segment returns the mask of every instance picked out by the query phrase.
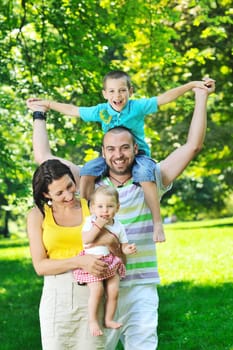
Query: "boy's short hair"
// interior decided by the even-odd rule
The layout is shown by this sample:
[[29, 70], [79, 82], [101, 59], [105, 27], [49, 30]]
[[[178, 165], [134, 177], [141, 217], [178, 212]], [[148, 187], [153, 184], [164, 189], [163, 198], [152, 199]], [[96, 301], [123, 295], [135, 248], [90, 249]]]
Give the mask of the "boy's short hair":
[[109, 79], [116, 79], [125, 78], [127, 83], [127, 86], [130, 90], [131, 86], [131, 81], [130, 77], [126, 72], [119, 70], [113, 70], [115, 71], [111, 71], [104, 76], [103, 81], [103, 87], [105, 90], [106, 82]]

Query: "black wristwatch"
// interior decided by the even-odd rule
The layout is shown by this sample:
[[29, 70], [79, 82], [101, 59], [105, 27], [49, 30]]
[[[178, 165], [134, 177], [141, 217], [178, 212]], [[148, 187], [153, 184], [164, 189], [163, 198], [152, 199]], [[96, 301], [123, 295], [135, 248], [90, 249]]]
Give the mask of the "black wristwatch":
[[37, 119], [42, 120], [46, 120], [46, 113], [41, 111], [37, 111], [33, 112], [33, 121]]

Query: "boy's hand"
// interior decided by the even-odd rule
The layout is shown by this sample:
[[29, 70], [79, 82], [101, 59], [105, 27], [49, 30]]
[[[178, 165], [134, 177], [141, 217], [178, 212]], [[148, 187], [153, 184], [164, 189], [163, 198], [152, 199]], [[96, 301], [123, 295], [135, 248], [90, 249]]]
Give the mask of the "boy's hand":
[[207, 78], [203, 78], [204, 83], [207, 88], [208, 88], [208, 92], [211, 93], [214, 91], [215, 91], [215, 80], [214, 80], [210, 78], [206, 77]]
[[193, 81], [192, 83], [192, 87], [193, 85], [192, 89], [198, 88], [203, 89], [207, 91], [208, 87], [213, 83], [211, 82], [216, 82], [213, 79], [206, 77], [201, 80], [203, 81]]
[[26, 102], [28, 108], [32, 110], [33, 111], [38, 111], [47, 112], [49, 110], [50, 106], [49, 107], [50, 102], [46, 100], [44, 100], [37, 98], [29, 98]]
[[215, 80], [214, 80], [210, 78], [203, 78], [203, 82], [205, 86], [205, 89], [201, 88], [201, 89], [197, 87], [196, 86], [193, 90], [196, 94], [198, 91], [199, 95], [202, 91], [202, 93], [206, 93], [206, 91], [208, 95], [214, 92], [215, 90]]

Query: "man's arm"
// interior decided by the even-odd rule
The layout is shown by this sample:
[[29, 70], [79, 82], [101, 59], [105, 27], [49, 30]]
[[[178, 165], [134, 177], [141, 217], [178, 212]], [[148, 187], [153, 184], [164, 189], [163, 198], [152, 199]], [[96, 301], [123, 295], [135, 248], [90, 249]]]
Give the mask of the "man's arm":
[[167, 186], [177, 178], [183, 171], [187, 167], [190, 162], [200, 151], [203, 145], [206, 130], [207, 120], [207, 105], [208, 95], [215, 90], [215, 82], [212, 80], [208, 82], [208, 90], [199, 88], [195, 89], [195, 106], [193, 115], [190, 126], [186, 143], [174, 151], [166, 158], [160, 162], [160, 166], [163, 185]]
[[46, 110], [49, 110], [50, 109], [61, 113], [62, 114], [70, 116], [80, 117], [79, 110], [79, 109], [77, 106], [70, 104], [55, 102], [57, 101], [44, 100], [37, 98], [31, 98], [27, 101], [31, 106], [31, 108], [37, 108], [38, 110], [41, 108], [46, 108]]
[[213, 79], [206, 78], [202, 81], [193, 81], [178, 87], [172, 89], [158, 96], [157, 95], [157, 99], [158, 105], [163, 105], [173, 101], [187, 92], [195, 88], [199, 88], [203, 89], [207, 91], [208, 89], [208, 85], [212, 80]]

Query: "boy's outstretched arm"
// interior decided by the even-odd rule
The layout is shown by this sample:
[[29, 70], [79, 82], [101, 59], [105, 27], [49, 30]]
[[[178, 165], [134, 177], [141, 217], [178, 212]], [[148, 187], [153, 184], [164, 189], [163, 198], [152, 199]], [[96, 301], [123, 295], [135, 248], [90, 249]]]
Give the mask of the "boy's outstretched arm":
[[79, 107], [75, 106], [75, 105], [57, 102], [55, 101], [45, 100], [37, 98], [29, 98], [27, 101], [28, 104], [30, 104], [31, 108], [36, 108], [41, 109], [39, 108], [44, 108], [47, 110], [51, 109], [65, 115], [78, 117], [80, 116], [79, 111]]
[[208, 89], [208, 83], [209, 85], [212, 81], [212, 79], [208, 78], [206, 78], [202, 80], [204, 81], [192, 81], [188, 83], [172, 89], [158, 96], [157, 95], [157, 99], [158, 105], [163, 105], [173, 101], [187, 92], [195, 88], [199, 88], [203, 89], [207, 91]]
[[208, 82], [208, 89], [202, 89], [198, 88], [194, 89], [195, 97], [195, 106], [193, 115], [189, 129], [187, 140], [185, 144], [181, 146], [170, 154], [170, 155], [160, 162], [162, 179], [164, 186], [168, 186], [172, 182], [179, 176], [188, 165], [193, 158], [199, 153], [203, 145], [206, 130], [207, 120], [207, 105], [208, 95], [215, 91], [215, 83], [213, 80]]

